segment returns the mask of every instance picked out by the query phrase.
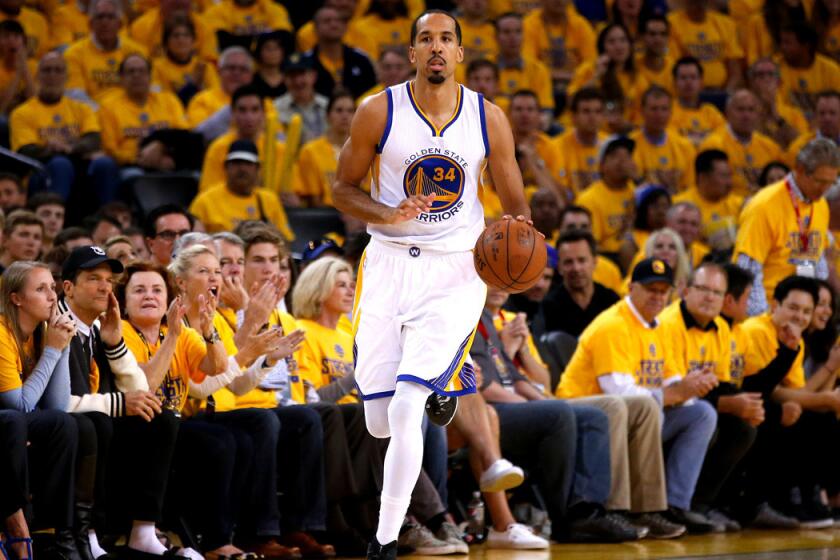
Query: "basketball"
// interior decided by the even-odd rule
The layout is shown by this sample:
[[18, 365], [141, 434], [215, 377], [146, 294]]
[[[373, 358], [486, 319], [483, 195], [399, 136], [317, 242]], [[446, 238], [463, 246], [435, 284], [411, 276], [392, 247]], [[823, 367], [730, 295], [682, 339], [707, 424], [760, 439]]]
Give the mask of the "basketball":
[[543, 237], [530, 224], [510, 219], [497, 221], [486, 227], [477, 241], [474, 250], [474, 264], [478, 274], [484, 282], [490, 286], [512, 293], [522, 292], [530, 288], [539, 280], [547, 263], [547, 253]]

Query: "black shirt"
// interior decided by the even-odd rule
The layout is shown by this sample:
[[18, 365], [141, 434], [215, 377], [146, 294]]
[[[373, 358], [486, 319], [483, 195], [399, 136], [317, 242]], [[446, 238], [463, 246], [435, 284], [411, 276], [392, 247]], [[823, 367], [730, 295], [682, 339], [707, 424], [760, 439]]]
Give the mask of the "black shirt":
[[274, 99], [283, 95], [287, 92], [287, 88], [284, 82], [276, 86], [272, 86], [267, 83], [258, 72], [255, 73], [251, 83], [252, 86], [259, 91], [260, 95], [265, 98]]
[[542, 303], [542, 313], [545, 319], [545, 332], [562, 331], [578, 338], [594, 318], [619, 300], [619, 296], [613, 291], [596, 282], [594, 284], [594, 292], [590, 302], [586, 309], [582, 309], [572, 298], [562, 282], [555, 284]]
[[[344, 45], [343, 50], [343, 62], [341, 84], [344, 88], [350, 91], [354, 98], [357, 98], [377, 84], [376, 74], [369, 58], [362, 52]], [[315, 86], [315, 91], [329, 98], [338, 84], [331, 73], [322, 65], [318, 56], [318, 45], [306, 54], [318, 74]]]
[[505, 388], [512, 387], [515, 382], [522, 380], [528, 380], [518, 370], [511, 358], [506, 354], [501, 340], [495, 327], [491, 313], [485, 309], [481, 315], [480, 324], [475, 336], [470, 352], [470, 357], [481, 367], [482, 377], [482, 384], [480, 390], [485, 389], [490, 383], [495, 381]]

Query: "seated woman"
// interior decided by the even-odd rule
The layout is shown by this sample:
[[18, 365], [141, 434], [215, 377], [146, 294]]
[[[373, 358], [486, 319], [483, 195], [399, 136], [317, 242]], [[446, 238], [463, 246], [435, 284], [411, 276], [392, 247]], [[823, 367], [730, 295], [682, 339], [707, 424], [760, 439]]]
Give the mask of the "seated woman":
[[[648, 237], [642, 252], [638, 253], [628, 270], [632, 271], [636, 264], [644, 258], [654, 257], [662, 259], [670, 265], [674, 272], [674, 289], [670, 291], [672, 300], [679, 297], [686, 285], [690, 271], [689, 259], [680, 235], [672, 229], [667, 227], [655, 231]], [[630, 277], [629, 273], [622, 285], [621, 296], [629, 294]]]
[[[127, 267], [116, 292], [123, 312], [123, 333], [126, 344], [146, 373], [149, 383], [162, 405], [181, 415], [188, 396], [203, 399], [243, 373], [237, 363], [229, 360], [223, 345], [214, 343], [205, 344], [205, 340], [213, 340], [213, 306], [205, 304], [198, 330], [183, 326], [184, 307], [177, 296], [166, 309], [171, 292], [166, 282], [167, 274], [163, 268], [150, 263], [134, 262]], [[232, 558], [246, 558], [246, 553], [232, 544], [233, 528], [240, 497], [245, 488], [246, 474], [252, 467], [250, 453], [253, 445], [248, 435], [236, 433], [228, 427], [199, 418], [189, 418], [181, 421], [173, 464], [175, 477], [169, 484], [172, 501], [183, 508], [185, 517], [201, 535], [204, 555], [207, 559]]]
[[[317, 551], [323, 556], [331, 556], [335, 553], [329, 545], [322, 545], [303, 529], [310, 529], [305, 525], [323, 523], [317, 516], [324, 513], [322, 434], [317, 412], [305, 411], [292, 418], [294, 407], [267, 409], [263, 407], [237, 407], [237, 400], [251, 393], [279, 362], [284, 361], [294, 352], [295, 337], [275, 328], [240, 337], [216, 310], [222, 284], [221, 266], [214, 250], [200, 244], [182, 249], [168, 266], [186, 308], [184, 319], [188, 326], [201, 324], [204, 309], [209, 305], [212, 309], [214, 331], [210, 337], [214, 344], [220, 343], [239, 365], [249, 371], [214, 392], [201, 407], [205, 418], [211, 414], [214, 421], [251, 434], [254, 446], [254, 462], [262, 467], [252, 470], [253, 481], [248, 484], [246, 503], [252, 504], [253, 523], [240, 525], [238, 533], [246, 550], [274, 558], [292, 558], [305, 550], [310, 553]], [[278, 480], [288, 481], [300, 477], [308, 482], [305, 487], [297, 488], [297, 492], [307, 494], [282, 509], [282, 519], [276, 498]], [[282, 457], [288, 457], [288, 449], [283, 446], [294, 438], [307, 443], [299, 445], [308, 455], [278, 464], [278, 451], [282, 450]], [[277, 410], [288, 410], [289, 417], [281, 417]], [[284, 529], [282, 539], [280, 535], [281, 523]]]
[[[70, 341], [75, 334], [75, 324], [68, 314], [60, 314], [57, 310], [53, 278], [46, 265], [28, 261], [16, 261], [3, 273], [0, 299], [0, 409], [25, 413], [22, 417], [4, 412], [2, 417], [11, 424], [12, 433], [5, 435], [23, 444], [6, 448], [12, 470], [10, 478], [3, 478], [10, 486], [0, 503], [5, 524], [13, 540], [8, 544], [20, 558], [32, 558], [31, 549], [23, 556], [31, 542], [22, 509], [29, 494], [34, 498], [34, 509], [40, 524], [55, 529], [55, 552], [71, 558], [79, 558], [79, 551], [73, 531], [75, 460], [79, 439], [77, 426], [72, 417], [66, 413], [70, 396], [70, 382], [68, 361]], [[26, 470], [30, 470], [31, 484], [27, 487]]]

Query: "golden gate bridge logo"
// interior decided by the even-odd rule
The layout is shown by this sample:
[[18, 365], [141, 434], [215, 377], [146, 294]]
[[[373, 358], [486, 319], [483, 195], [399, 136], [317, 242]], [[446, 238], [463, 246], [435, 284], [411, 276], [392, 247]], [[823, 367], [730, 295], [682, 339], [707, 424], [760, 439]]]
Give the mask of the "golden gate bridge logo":
[[462, 167], [452, 158], [442, 155], [428, 155], [413, 162], [406, 171], [404, 182], [404, 191], [407, 197], [417, 195], [436, 195], [431, 207], [431, 213], [442, 212], [454, 206], [460, 199], [463, 193], [464, 179], [464, 172]]

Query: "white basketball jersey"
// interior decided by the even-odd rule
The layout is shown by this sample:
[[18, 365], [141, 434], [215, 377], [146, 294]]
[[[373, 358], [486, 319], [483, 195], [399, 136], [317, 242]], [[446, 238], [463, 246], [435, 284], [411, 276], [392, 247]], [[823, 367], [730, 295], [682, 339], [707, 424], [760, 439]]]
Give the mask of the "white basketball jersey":
[[452, 252], [471, 250], [484, 227], [483, 209], [478, 197], [479, 181], [489, 147], [482, 95], [459, 84], [457, 106], [452, 118], [439, 129], [424, 115], [413, 94], [412, 81], [387, 88], [388, 104], [388, 119], [381, 139], [377, 147], [378, 157], [373, 166], [371, 193], [375, 200], [392, 207], [397, 207], [401, 201], [415, 194], [436, 194], [430, 212], [420, 214], [413, 220], [394, 225], [371, 224], [367, 228], [372, 237], [382, 241]]

